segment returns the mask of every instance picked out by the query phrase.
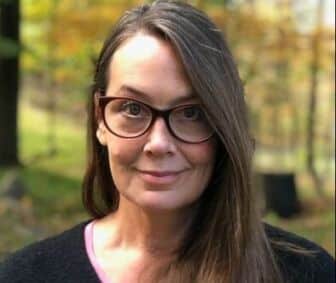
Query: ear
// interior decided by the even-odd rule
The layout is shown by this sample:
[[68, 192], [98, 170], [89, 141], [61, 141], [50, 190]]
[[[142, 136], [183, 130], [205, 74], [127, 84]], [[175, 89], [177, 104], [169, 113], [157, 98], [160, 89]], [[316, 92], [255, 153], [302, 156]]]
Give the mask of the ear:
[[102, 121], [100, 121], [96, 132], [96, 136], [98, 140], [102, 146], [106, 146], [107, 145], [106, 130], [104, 126]]

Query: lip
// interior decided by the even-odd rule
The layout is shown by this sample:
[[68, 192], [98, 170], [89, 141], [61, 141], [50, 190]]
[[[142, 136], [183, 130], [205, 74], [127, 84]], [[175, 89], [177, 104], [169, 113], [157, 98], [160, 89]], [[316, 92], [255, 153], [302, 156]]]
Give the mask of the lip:
[[142, 170], [138, 170], [139, 173], [142, 179], [147, 183], [155, 185], [168, 185], [174, 183], [183, 171], [156, 171]]
[[182, 172], [180, 171], [158, 171], [142, 170], [138, 170], [140, 173], [147, 174], [159, 177], [163, 177], [172, 175], [176, 175]]

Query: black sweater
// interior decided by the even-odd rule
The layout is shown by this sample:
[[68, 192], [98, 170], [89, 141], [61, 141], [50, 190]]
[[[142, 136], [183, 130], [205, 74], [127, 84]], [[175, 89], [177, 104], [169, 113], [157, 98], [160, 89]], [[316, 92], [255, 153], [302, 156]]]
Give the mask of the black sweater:
[[[15, 253], [0, 264], [0, 283], [99, 283], [99, 280], [86, 254], [84, 238], [84, 229], [87, 222], [84, 222], [65, 232], [59, 235], [29, 246]], [[274, 251], [285, 279], [285, 283], [335, 283], [335, 261], [327, 252], [315, 244], [302, 238], [266, 224], [265, 229], [269, 238], [284, 241], [307, 249], [317, 251], [313, 256], [305, 256], [275, 248]]]

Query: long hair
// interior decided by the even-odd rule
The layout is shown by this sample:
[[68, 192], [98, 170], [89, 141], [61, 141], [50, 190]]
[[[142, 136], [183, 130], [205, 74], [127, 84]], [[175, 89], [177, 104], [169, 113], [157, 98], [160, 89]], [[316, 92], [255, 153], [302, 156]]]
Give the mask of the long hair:
[[83, 201], [86, 208], [95, 218], [100, 218], [118, 209], [119, 195], [111, 176], [106, 148], [100, 145], [96, 137], [97, 121], [95, 116], [94, 93], [99, 90], [107, 88], [109, 65], [114, 53], [123, 42], [140, 32], [148, 33], [170, 43], [181, 61], [195, 93], [199, 98], [216, 133], [219, 144], [217, 151], [217, 158], [212, 178], [200, 199], [200, 204], [191, 226], [171, 263], [157, 273], [157, 282], [164, 278], [164, 282], [189, 283], [193, 282], [210, 283], [277, 283], [281, 282], [281, 276], [264, 230], [259, 213], [256, 207], [255, 195], [251, 185], [251, 163], [253, 151], [253, 142], [248, 130], [247, 113], [242, 83], [232, 56], [221, 32], [205, 14], [188, 4], [180, 2], [159, 0], [150, 4], [141, 6], [125, 13], [115, 26], [105, 42], [96, 65], [94, 80], [89, 101], [88, 130], [88, 164], [83, 184]]

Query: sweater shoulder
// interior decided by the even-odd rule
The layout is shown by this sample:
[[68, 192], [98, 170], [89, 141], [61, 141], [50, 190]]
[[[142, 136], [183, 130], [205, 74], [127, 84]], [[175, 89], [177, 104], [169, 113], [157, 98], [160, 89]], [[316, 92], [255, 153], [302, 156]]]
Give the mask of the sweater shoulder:
[[6, 282], [19, 283], [23, 282], [27, 283], [32, 282], [47, 282], [45, 278], [49, 278], [49, 282], [57, 281], [52, 279], [60, 276], [59, 275], [67, 270], [73, 272], [75, 262], [84, 261], [85, 263], [85, 246], [83, 234], [86, 221], [60, 234], [35, 243], [15, 252], [6, 259], [0, 265], [0, 282]]
[[335, 260], [327, 251], [315, 243], [295, 234], [267, 224], [265, 224], [265, 231], [270, 243], [279, 266], [285, 278], [285, 282], [302, 283], [316, 283], [320, 282], [331, 283], [335, 283]]

